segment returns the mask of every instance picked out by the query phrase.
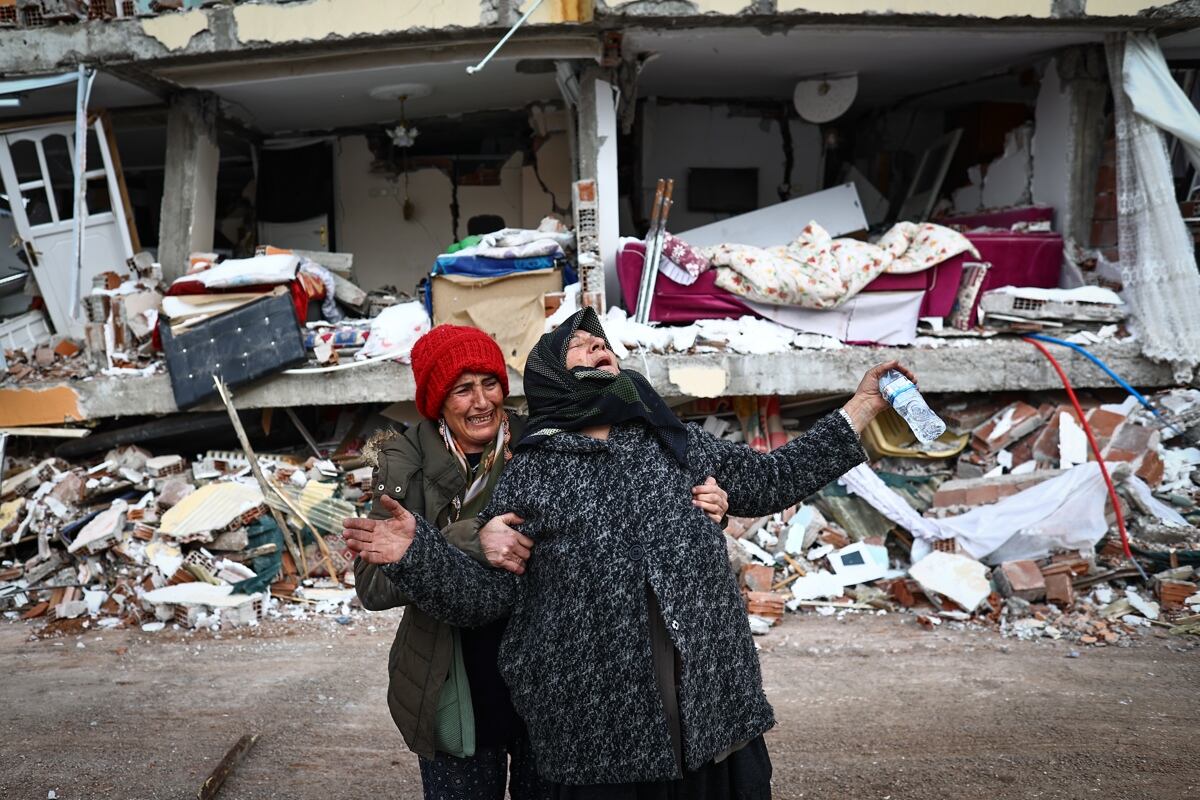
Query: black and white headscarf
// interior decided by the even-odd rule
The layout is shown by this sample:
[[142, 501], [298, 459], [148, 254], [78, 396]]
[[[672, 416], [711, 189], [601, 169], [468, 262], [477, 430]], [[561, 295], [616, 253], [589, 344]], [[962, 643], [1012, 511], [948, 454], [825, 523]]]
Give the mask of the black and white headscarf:
[[640, 373], [624, 369], [615, 375], [603, 370], [581, 367], [568, 370], [566, 366], [567, 347], [576, 331], [583, 330], [609, 342], [596, 312], [590, 308], [583, 308], [553, 331], [543, 336], [530, 352], [524, 374], [524, 390], [529, 404], [530, 418], [525, 434], [518, 446], [536, 446], [555, 434], [606, 424], [616, 424], [633, 420], [643, 420], [683, 467], [687, 467], [687, 434], [685, 426]]

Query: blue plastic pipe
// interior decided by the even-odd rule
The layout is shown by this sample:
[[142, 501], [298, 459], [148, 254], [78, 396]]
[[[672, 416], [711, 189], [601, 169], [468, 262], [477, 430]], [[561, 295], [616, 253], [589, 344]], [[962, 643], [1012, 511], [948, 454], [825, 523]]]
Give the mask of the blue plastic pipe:
[[1113, 379], [1119, 386], [1136, 399], [1161, 422], [1179, 435], [1183, 435], [1182, 431], [1163, 418], [1159, 411], [1150, 401], [1116, 373], [1100, 359], [1082, 346], [1075, 343], [1042, 334], [1028, 334], [1024, 337], [1069, 348], [1086, 357]]

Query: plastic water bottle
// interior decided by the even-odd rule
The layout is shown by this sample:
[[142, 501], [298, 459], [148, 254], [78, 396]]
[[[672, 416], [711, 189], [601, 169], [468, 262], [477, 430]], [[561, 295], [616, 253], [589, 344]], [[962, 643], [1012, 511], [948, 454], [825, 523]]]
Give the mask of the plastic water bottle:
[[946, 431], [946, 425], [929, 407], [915, 385], [902, 373], [893, 369], [888, 371], [880, 378], [879, 387], [882, 395], [904, 420], [921, 443], [929, 443], [939, 438]]

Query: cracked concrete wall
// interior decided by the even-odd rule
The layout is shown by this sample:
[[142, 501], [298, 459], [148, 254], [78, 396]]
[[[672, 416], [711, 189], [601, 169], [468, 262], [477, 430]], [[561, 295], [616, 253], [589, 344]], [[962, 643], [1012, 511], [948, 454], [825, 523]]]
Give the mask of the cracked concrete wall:
[[[180, 12], [168, 12], [152, 18], [86, 22], [29, 29], [0, 29], [0, 75], [35, 74], [85, 62], [120, 64], [197, 56], [238, 56], [253, 51], [384, 36], [422, 36], [448, 30], [474, 30], [483, 36], [488, 28], [514, 22], [521, 4], [516, 0], [407, 0], [382, 3], [377, 0], [300, 0], [296, 2], [248, 2]], [[546, 0], [531, 19], [531, 24], [568, 30], [595, 19], [610, 24], [627, 19], [652, 17], [711, 21], [743, 15], [801, 17], [816, 13], [875, 24], [889, 16], [919, 16], [948, 19], [1037, 19], [1135, 17], [1159, 21], [1200, 19], [1200, 12], [1192, 0], [1154, 3], [1147, 0], [961, 0], [953, 4], [940, 0], [635, 0], [606, 3], [601, 0]]]
[[[367, 290], [390, 284], [408, 292], [432, 268], [434, 261], [452, 242], [451, 181], [444, 171], [430, 167], [409, 173], [407, 193], [416, 212], [410, 221], [401, 214], [406, 191], [403, 175], [398, 181], [370, 171], [373, 156], [363, 135], [339, 138], [335, 151], [336, 199], [338, 249], [355, 254], [355, 275], [361, 286]], [[502, 165], [500, 186], [458, 186], [459, 236], [465, 236], [469, 217], [485, 214], [499, 214], [509, 226], [533, 228], [555, 209], [550, 195], [540, 185], [531, 166], [523, 164], [522, 153], [515, 153]], [[540, 177], [562, 209], [570, 204], [571, 169], [570, 154], [565, 133], [551, 133], [537, 152]]]
[[641, 176], [641, 208], [650, 209], [658, 177], [676, 180], [676, 199], [670, 218], [672, 231], [688, 230], [723, 219], [729, 215], [688, 210], [686, 199], [688, 171], [694, 167], [719, 168], [752, 168], [758, 171], [758, 204], [760, 208], [780, 202], [778, 186], [788, 180], [794, 197], [818, 191], [821, 180], [821, 136], [819, 127], [793, 118], [790, 125], [795, 160], [790, 178], [784, 177], [785, 155], [779, 122], [769, 117], [731, 109], [727, 104], [660, 103], [650, 99], [642, 107]]
[[416, 35], [439, 30], [479, 28], [499, 22], [507, 0], [410, 0], [381, 3], [376, 0], [304, 0], [290, 3], [260, 2], [165, 13], [150, 18], [100, 21], [26, 29], [0, 30], [0, 74], [33, 74], [84, 61], [95, 63], [127, 63], [174, 57], [235, 53], [281, 45], [296, 45], [350, 38], [400, 34]]

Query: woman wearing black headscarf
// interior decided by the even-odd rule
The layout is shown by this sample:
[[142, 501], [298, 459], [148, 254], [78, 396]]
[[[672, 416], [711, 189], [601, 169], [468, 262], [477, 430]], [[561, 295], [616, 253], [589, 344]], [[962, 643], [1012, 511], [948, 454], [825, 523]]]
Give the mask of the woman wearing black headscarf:
[[878, 392], [878, 376], [896, 362], [872, 368], [848, 404], [818, 421], [806, 435], [766, 455], [713, 437], [694, 425], [682, 425], [641, 374], [620, 368], [594, 312], [586, 308], [537, 343], [526, 365], [525, 387], [532, 414], [527, 429], [482, 518], [513, 511], [525, 520], [522, 532], [536, 542], [524, 576], [488, 570], [448, 546], [436, 531], [397, 508], [393, 520], [370, 531], [346, 530], [349, 544], [431, 614], [456, 625], [479, 625], [512, 611], [499, 662], [516, 708], [528, 726], [539, 772], [561, 799], [769, 798], [771, 768], [762, 735], [775, 721], [763, 692], [757, 656], [720, 529], [691, 504], [691, 486], [713, 474], [728, 493], [730, 513], [758, 517], [790, 506], [866, 459], [857, 432], [887, 404]]

